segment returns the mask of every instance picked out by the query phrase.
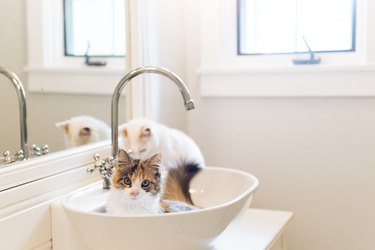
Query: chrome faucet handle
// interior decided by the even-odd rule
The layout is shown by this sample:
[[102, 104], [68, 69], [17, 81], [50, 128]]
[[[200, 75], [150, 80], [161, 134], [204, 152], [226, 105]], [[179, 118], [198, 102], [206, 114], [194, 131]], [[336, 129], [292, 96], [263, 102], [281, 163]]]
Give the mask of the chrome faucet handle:
[[19, 161], [21, 161], [25, 159], [25, 155], [23, 150], [21, 148], [15, 155], [15, 159]]
[[40, 156], [45, 155], [49, 153], [49, 149], [48, 145], [44, 145], [42, 148], [36, 145], [37, 144], [32, 144], [31, 149], [32, 155], [37, 157]]
[[41, 152], [41, 148], [36, 145], [37, 144], [32, 144], [31, 149], [33, 157], [34, 156], [41, 156], [42, 154]]
[[88, 168], [87, 167], [87, 172], [89, 173], [93, 173], [96, 169], [101, 168], [105, 162], [102, 160], [100, 158], [99, 154], [96, 154], [93, 156], [94, 160], [94, 166], [92, 166]]
[[114, 166], [114, 160], [112, 156], [106, 158], [105, 160], [101, 159], [100, 155], [98, 154], [96, 154], [93, 156], [94, 160], [94, 166], [87, 168], [87, 172], [90, 173], [92, 173], [96, 171], [94, 170], [98, 170], [103, 180], [103, 188], [105, 189], [109, 189], [110, 187], [110, 177], [112, 174], [112, 173]]
[[15, 155], [14, 155], [8, 150], [6, 150], [3, 154], [4, 163], [7, 164], [9, 164], [17, 161], [21, 161], [26, 159], [25, 156], [24, 152], [21, 148], [20, 151], [19, 149]]
[[46, 143], [42, 148], [42, 155], [45, 155], [49, 153], [49, 147]]
[[112, 156], [110, 156], [106, 158], [106, 163], [109, 168], [107, 169], [110, 170], [110, 174], [112, 175], [113, 167], [114, 169], [114, 162], [115, 164], [114, 159]]
[[4, 159], [4, 163], [7, 164], [14, 162], [14, 160], [10, 151], [8, 150], [6, 150], [3, 154]]

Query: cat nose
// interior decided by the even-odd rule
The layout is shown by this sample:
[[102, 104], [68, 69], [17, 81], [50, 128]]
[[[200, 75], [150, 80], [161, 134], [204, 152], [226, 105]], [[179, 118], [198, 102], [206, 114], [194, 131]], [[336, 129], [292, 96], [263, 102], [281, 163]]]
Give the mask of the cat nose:
[[130, 196], [133, 197], [135, 197], [139, 195], [139, 191], [138, 190], [134, 190], [130, 192]]

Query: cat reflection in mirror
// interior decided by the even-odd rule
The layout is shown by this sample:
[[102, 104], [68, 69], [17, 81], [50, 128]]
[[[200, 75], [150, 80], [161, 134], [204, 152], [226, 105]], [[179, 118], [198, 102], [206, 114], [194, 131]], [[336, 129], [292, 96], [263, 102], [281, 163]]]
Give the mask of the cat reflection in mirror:
[[136, 118], [124, 124], [119, 127], [119, 134], [123, 142], [123, 146], [130, 154], [133, 158], [142, 159], [146, 159], [159, 152], [163, 155], [162, 165], [168, 167], [172, 167], [177, 165], [182, 162], [192, 162], [196, 163], [201, 167], [205, 165], [203, 155], [197, 144], [193, 140], [193, 139], [181, 131], [166, 126], [146, 118]]
[[162, 170], [161, 161], [161, 154], [156, 154], [149, 158], [144, 160], [133, 159], [124, 149], [119, 149], [117, 164], [112, 179], [112, 184], [107, 201], [106, 208], [107, 213], [117, 215], [133, 215], [154, 214], [176, 212], [195, 210], [199, 208], [194, 206], [189, 193], [189, 185], [190, 181], [201, 169], [195, 164], [183, 164], [174, 168], [169, 169], [167, 173]]
[[55, 126], [63, 130], [65, 142], [66, 147], [73, 147], [100, 141], [107, 140], [111, 138], [111, 130], [109, 126], [104, 122], [91, 116], [84, 115], [72, 117], [68, 120], [56, 123]]

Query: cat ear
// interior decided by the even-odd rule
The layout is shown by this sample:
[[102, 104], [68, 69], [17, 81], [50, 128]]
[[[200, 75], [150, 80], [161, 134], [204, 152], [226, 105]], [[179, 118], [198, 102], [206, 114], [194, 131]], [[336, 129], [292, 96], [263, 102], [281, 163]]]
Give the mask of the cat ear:
[[149, 127], [144, 126], [142, 129], [142, 136], [143, 136], [147, 137], [151, 135], [151, 128]]
[[119, 149], [118, 154], [118, 158], [117, 162], [119, 167], [125, 167], [133, 165], [134, 160], [131, 157], [124, 149]]
[[123, 128], [121, 132], [122, 136], [124, 137], [128, 137], [128, 132], [127, 128]]
[[83, 127], [85, 128], [80, 129], [79, 135], [82, 137], [89, 136], [91, 135], [91, 128], [87, 127]]
[[161, 154], [159, 153], [157, 154], [156, 154], [147, 160], [146, 162], [148, 166], [159, 169], [161, 165]]
[[61, 129], [65, 131], [67, 134], [69, 131], [69, 122], [67, 121], [62, 121], [64, 122], [59, 122], [55, 124], [56, 127]]

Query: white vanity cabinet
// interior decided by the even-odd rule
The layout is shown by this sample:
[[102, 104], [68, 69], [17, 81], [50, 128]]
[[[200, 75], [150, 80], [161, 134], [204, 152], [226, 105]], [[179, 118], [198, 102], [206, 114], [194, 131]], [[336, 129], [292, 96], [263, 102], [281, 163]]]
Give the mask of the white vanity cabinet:
[[[56, 200], [56, 197], [60, 197], [65, 194], [79, 187], [98, 180], [97, 176], [91, 175], [87, 175], [85, 168], [69, 171], [63, 174], [47, 178], [7, 190], [0, 193], [0, 199], [3, 205], [4, 200], [12, 201], [12, 197], [17, 200], [17, 198], [21, 197], [26, 199], [10, 205], [1, 209], [0, 226], [0, 249], [12, 250], [13, 249], [51, 249], [52, 245], [51, 213], [50, 209], [51, 203]], [[57, 183], [64, 184], [68, 184], [67, 187], [59, 186], [53, 191], [41, 194], [34, 197], [33, 194], [41, 190], [45, 190]], [[75, 181], [75, 184], [68, 183], [71, 181]], [[25, 193], [31, 196], [25, 196]]]
[[233, 228], [224, 233], [223, 237], [217, 242], [215, 250], [230, 250], [234, 249], [239, 250], [287, 250], [287, 247], [285, 237], [285, 231], [293, 215], [291, 212], [259, 209], [254, 209], [250, 208], [237, 223]]
[[44, 203], [18, 212], [7, 217], [0, 219], [0, 239], [1, 249], [52, 249], [51, 232], [50, 210], [49, 203]]
[[[93, 164], [93, 156], [96, 152], [103, 156], [109, 156], [109, 143], [98, 146], [85, 146], [82, 151], [62, 152], [20, 163], [15, 166], [4, 167], [0, 168], [0, 250], [27, 250], [31, 249], [42, 250], [53, 248], [51, 204], [62, 198], [66, 194], [78, 188], [100, 180], [99, 173], [88, 174], [86, 169]], [[276, 250], [286, 250], [283, 235], [288, 223], [293, 214], [289, 212], [253, 209], [249, 209], [231, 229], [227, 230], [215, 245], [215, 250], [261, 250], [265, 249]]]
[[106, 144], [83, 146], [82, 150], [69, 150], [44, 156], [40, 158], [21, 162], [14, 165], [0, 167], [0, 250], [7, 250], [36, 249], [40, 250], [52, 248], [52, 236], [51, 203], [55, 201], [71, 191], [100, 179], [99, 173], [87, 174], [86, 168], [93, 165], [93, 154], [98, 153], [105, 156], [109, 155], [109, 146], [107, 142]]

